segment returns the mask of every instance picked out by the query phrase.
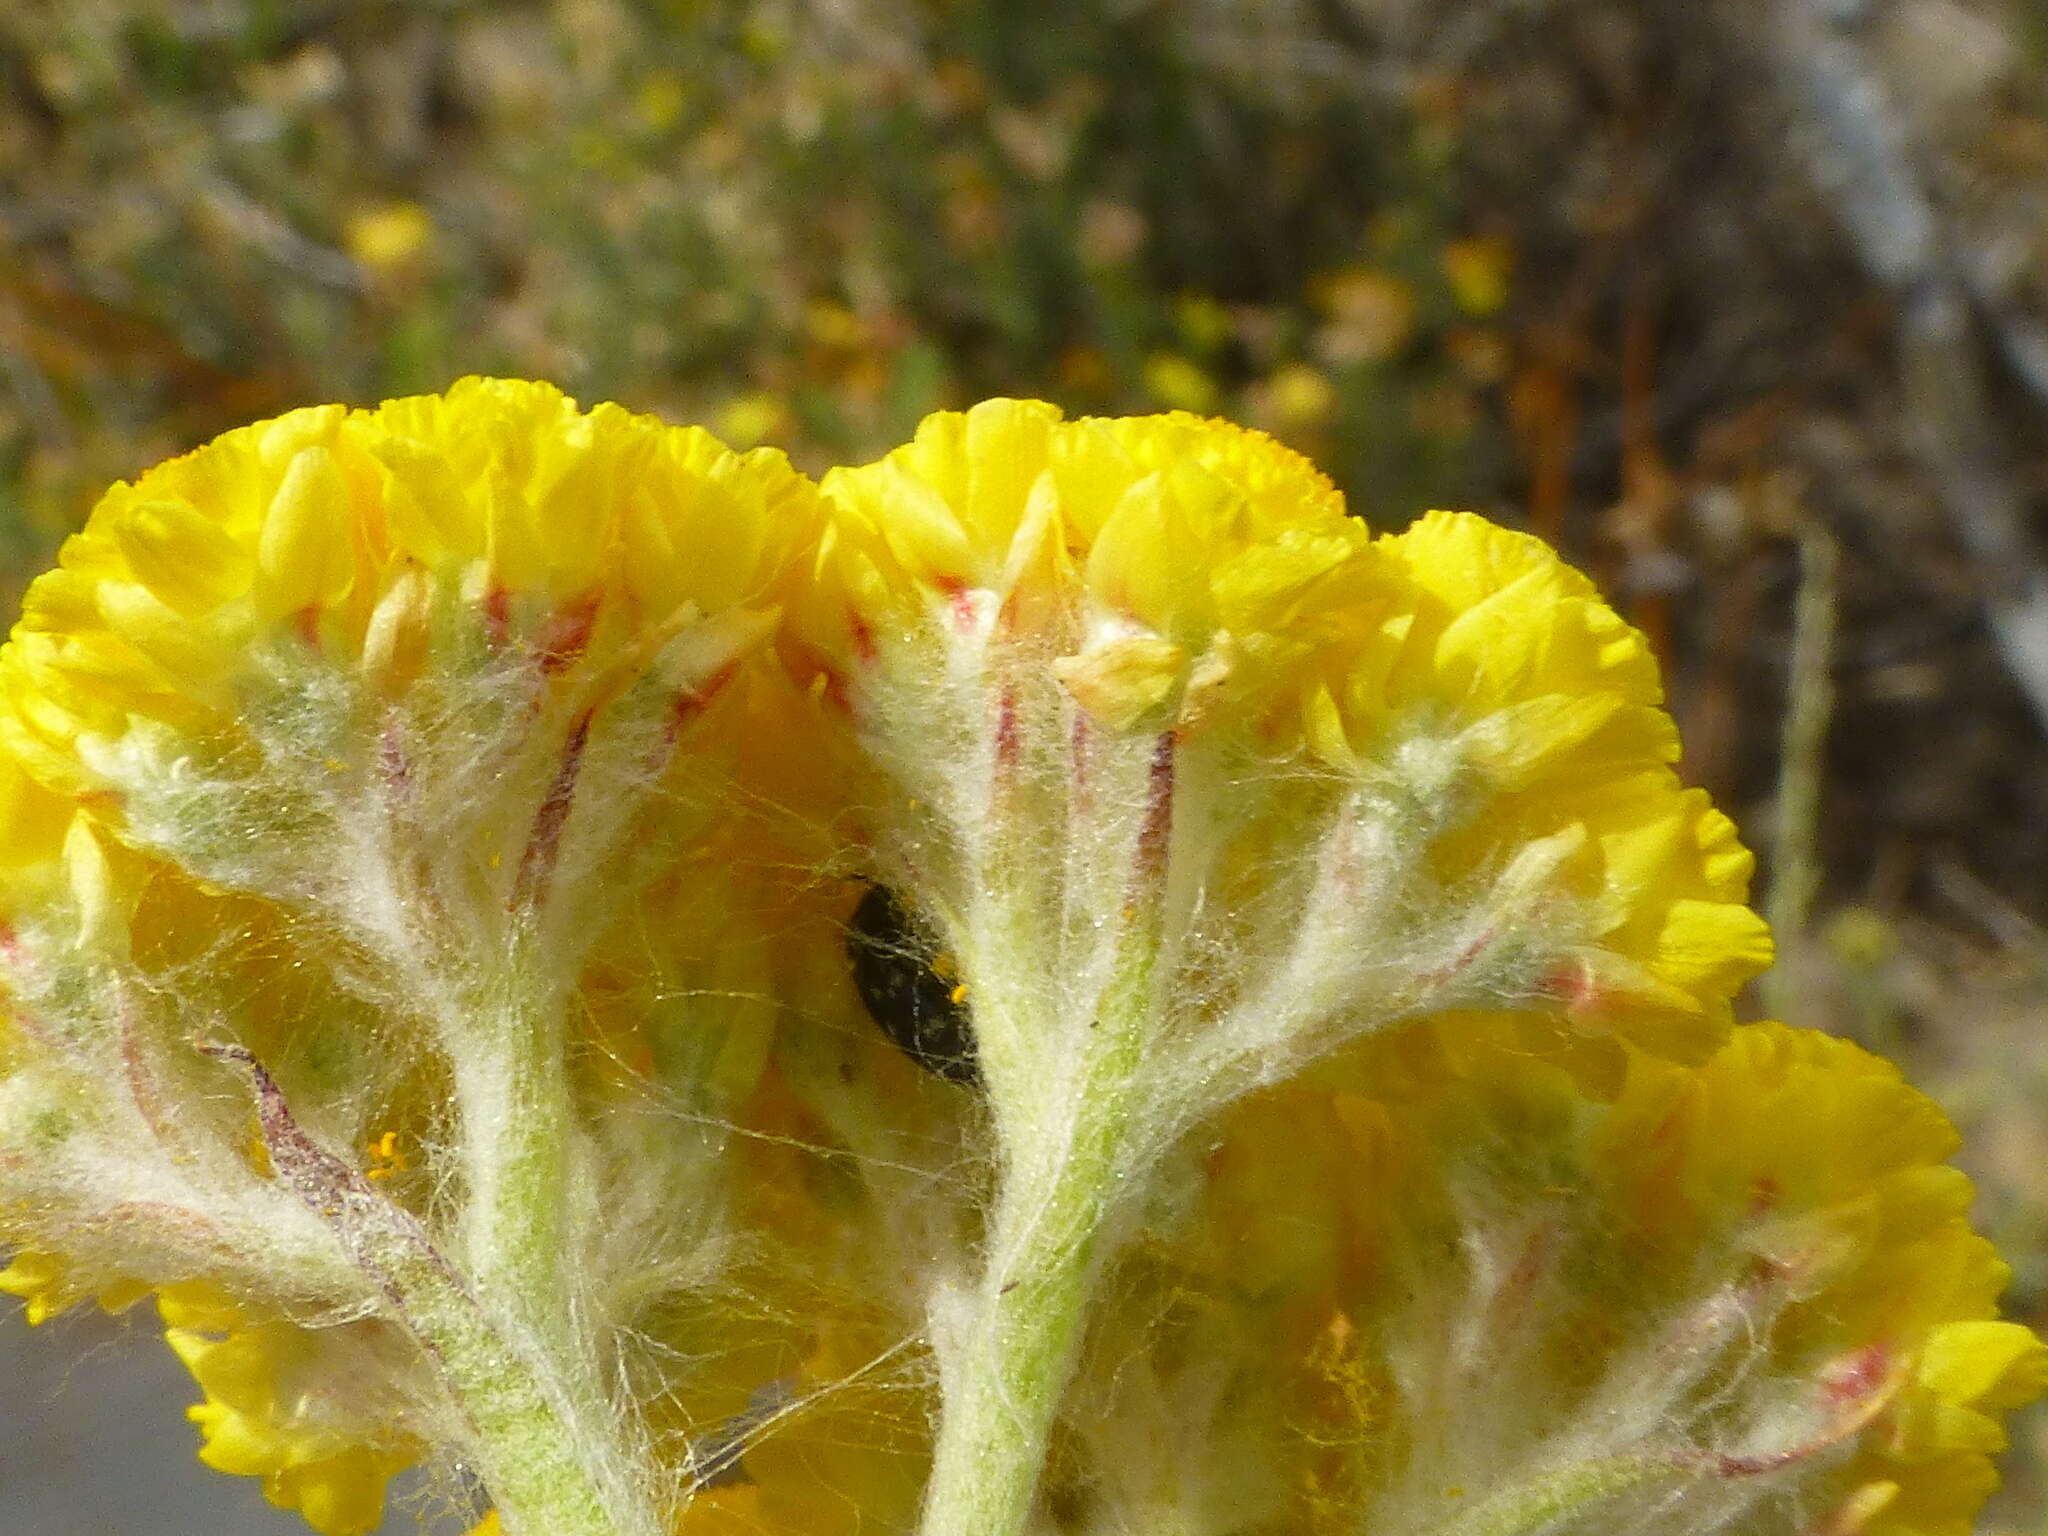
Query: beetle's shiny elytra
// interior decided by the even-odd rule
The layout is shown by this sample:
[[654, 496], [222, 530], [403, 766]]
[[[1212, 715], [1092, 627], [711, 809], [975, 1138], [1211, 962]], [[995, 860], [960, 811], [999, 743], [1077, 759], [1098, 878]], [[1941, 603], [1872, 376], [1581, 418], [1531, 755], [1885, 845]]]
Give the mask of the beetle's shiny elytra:
[[871, 886], [855, 910], [848, 930], [847, 947], [856, 989], [873, 1020], [906, 1055], [932, 1073], [957, 1083], [978, 1085], [980, 1080], [969, 1013], [964, 1005], [966, 989], [917, 919], [887, 887]]

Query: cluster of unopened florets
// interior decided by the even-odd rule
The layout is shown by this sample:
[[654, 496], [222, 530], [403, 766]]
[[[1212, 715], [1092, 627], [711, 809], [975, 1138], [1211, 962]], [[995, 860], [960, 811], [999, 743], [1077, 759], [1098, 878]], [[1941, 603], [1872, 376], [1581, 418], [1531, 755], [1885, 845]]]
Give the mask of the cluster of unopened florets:
[[2002, 1269], [1969, 1227], [1945, 1124], [1886, 1067], [1839, 1041], [1731, 1020], [1730, 998], [1770, 954], [1730, 824], [1673, 775], [1676, 745], [1646, 644], [1541, 543], [1457, 513], [1375, 537], [1307, 463], [1257, 434], [1184, 416], [1086, 422], [1011, 400], [929, 419], [906, 448], [813, 485], [781, 460], [526, 384], [469, 380], [440, 397], [302, 412], [238, 432], [112, 492], [30, 595], [0, 667], [0, 1235], [32, 1317], [152, 1294], [202, 1391], [203, 1455], [338, 1536], [373, 1528], [389, 1476], [412, 1464], [468, 1467], [513, 1536], [924, 1531], [926, 1536], [1719, 1530], [1946, 1535], [1982, 1500], [2000, 1414], [2048, 1381], [2040, 1343], [1994, 1316]]

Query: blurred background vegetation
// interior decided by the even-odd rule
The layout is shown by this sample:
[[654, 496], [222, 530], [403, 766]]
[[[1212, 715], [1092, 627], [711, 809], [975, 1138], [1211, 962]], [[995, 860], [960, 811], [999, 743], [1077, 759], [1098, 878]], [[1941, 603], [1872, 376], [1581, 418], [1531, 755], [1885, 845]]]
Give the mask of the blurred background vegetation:
[[[2016, 1262], [2015, 1312], [2048, 1323], [2048, 600], [2039, 522], [2048, 498], [2048, 13], [2038, 0], [832, 0], [418, 0], [9, 0], [0, 7], [0, 604], [8, 605], [104, 486], [232, 425], [300, 403], [437, 389], [467, 371], [521, 374], [786, 449], [811, 469], [885, 450], [929, 410], [1003, 392], [1044, 396], [1078, 413], [1188, 408], [1262, 425], [1317, 458], [1375, 524], [1397, 527], [1427, 505], [1472, 506], [1550, 537], [1596, 575], [1665, 654], [1690, 761], [1758, 847], [1787, 959], [1756, 1005], [1852, 1034], [1898, 1057], [1963, 1123], [1986, 1225]], [[2022, 1424], [2012, 1486], [1986, 1529], [2048, 1532], [2048, 1418]]]

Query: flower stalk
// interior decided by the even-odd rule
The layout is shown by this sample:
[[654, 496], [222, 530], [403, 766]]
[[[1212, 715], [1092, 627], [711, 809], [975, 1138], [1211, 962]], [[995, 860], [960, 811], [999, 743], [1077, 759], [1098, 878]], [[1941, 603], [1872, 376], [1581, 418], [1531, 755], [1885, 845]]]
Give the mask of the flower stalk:
[[1464, 1517], [1448, 1523], [1438, 1536], [1532, 1536], [1597, 1508], [1601, 1503], [1660, 1479], [1675, 1480], [1677, 1472], [1669, 1463], [1650, 1456], [1631, 1456], [1561, 1467], [1492, 1496]]
[[1039, 1487], [1051, 1426], [1069, 1381], [1105, 1250], [1103, 1229], [1121, 1149], [1121, 1094], [1099, 1074], [1091, 1082], [1109, 1091], [1104, 1103], [1091, 1105], [1042, 1181], [1007, 1180], [993, 1215], [986, 1266], [970, 1302], [964, 1336], [944, 1346], [944, 1411], [921, 1526], [927, 1536], [1008, 1536], [1025, 1529]]
[[[962, 1339], [940, 1341], [946, 1410], [937, 1441], [922, 1527], [927, 1536], [1012, 1536], [1025, 1528], [1041, 1479], [1052, 1421], [1068, 1386], [1118, 1209], [1134, 1164], [1134, 1127], [1154, 1013], [1152, 983], [1158, 949], [1158, 881], [1154, 850], [1141, 843], [1140, 886], [1151, 888], [1130, 904], [1120, 960], [1097, 1016], [1081, 1034], [1085, 1047], [1072, 1097], [1073, 1118], [1012, 1145], [985, 1245], [986, 1256]], [[935, 1319], [942, 1334], [952, 1320]]]
[[[655, 1536], [664, 1528], [642, 1490], [644, 1474], [601, 1402], [580, 1379], [585, 1362], [538, 1337], [486, 1285], [505, 1276], [502, 1268], [484, 1271], [482, 1286], [450, 1264], [411, 1215], [384, 1198], [363, 1175], [331, 1155], [300, 1128], [273, 1077], [242, 1046], [208, 1045], [201, 1050], [240, 1069], [252, 1084], [263, 1141], [276, 1176], [334, 1232], [345, 1252], [385, 1297], [391, 1315], [435, 1362], [437, 1375], [464, 1424], [464, 1448], [491, 1489], [502, 1523], [513, 1536]], [[540, 1295], [519, 1295], [520, 1311], [544, 1311]], [[506, 1200], [499, 1209], [516, 1220], [519, 1206]]]
[[471, 1186], [464, 1209], [461, 1242], [466, 1264], [480, 1293], [567, 1349], [573, 1341], [564, 1331], [570, 1322], [557, 1303], [563, 1286], [564, 1234], [570, 1191], [572, 1115], [562, 1068], [564, 1008], [558, 990], [529, 965], [512, 965], [492, 989], [497, 994], [460, 1023], [450, 1044], [463, 1167], [470, 1171]]

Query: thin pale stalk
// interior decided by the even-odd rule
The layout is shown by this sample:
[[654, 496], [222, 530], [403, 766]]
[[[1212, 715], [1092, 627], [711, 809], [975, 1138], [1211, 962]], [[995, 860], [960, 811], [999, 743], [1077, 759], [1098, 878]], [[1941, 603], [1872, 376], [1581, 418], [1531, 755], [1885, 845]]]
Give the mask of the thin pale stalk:
[[331, 1229], [348, 1258], [385, 1298], [386, 1314], [416, 1340], [462, 1420], [464, 1446], [512, 1536], [656, 1536], [663, 1528], [638, 1476], [640, 1464], [603, 1402], [580, 1387], [545, 1340], [494, 1303], [442, 1255], [412, 1213], [384, 1197], [362, 1173], [326, 1151], [299, 1127], [274, 1080], [250, 1052], [238, 1046], [207, 1046], [207, 1052], [242, 1069], [254, 1087], [263, 1139], [276, 1176]]

